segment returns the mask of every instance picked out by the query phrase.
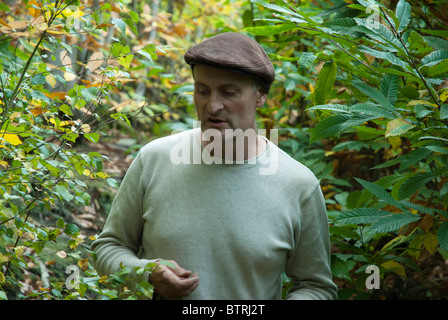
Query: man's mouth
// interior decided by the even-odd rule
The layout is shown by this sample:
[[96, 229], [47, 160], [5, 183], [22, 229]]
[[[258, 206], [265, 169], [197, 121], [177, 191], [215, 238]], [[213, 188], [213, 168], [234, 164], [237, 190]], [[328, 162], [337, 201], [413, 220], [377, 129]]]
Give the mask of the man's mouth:
[[228, 122], [221, 118], [208, 118], [207, 123], [212, 126], [215, 127], [220, 127], [226, 125], [227, 123]]

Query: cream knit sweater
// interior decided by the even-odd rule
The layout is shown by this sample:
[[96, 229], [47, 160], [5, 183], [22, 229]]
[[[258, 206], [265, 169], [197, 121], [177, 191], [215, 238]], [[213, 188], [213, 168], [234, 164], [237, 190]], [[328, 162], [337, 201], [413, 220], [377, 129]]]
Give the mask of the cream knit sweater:
[[[196, 161], [206, 151], [200, 146], [200, 129], [193, 129], [152, 141], [143, 147], [129, 169], [119, 189], [102, 232], [92, 246], [97, 255], [96, 267], [99, 274], [108, 274], [119, 270], [119, 265], [143, 267], [157, 259], [175, 260], [182, 267], [199, 274], [199, 285], [188, 299], [281, 299], [281, 275], [284, 271], [294, 282], [294, 286], [287, 295], [287, 299], [335, 299], [337, 295], [336, 287], [332, 280], [330, 265], [329, 231], [324, 199], [317, 179], [307, 168], [289, 156], [268, 140], [266, 152], [242, 164], [207, 164]], [[178, 161], [182, 150], [189, 161]], [[269, 173], [261, 173], [263, 168]]]

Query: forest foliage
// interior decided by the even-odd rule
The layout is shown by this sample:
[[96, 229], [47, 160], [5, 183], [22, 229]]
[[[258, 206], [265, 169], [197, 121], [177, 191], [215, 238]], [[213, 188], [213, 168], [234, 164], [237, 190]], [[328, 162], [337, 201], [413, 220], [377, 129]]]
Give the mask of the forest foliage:
[[[106, 165], [111, 160], [94, 148], [118, 133], [136, 138], [137, 143], [128, 151], [133, 154], [144, 143], [177, 130], [191, 128], [195, 117], [191, 74], [183, 61], [183, 54], [188, 47], [210, 35], [228, 31], [243, 32], [256, 38], [269, 54], [275, 66], [276, 78], [265, 106], [258, 111], [257, 119], [259, 127], [280, 130], [279, 145], [293, 157], [310, 168], [321, 182], [328, 208], [332, 248], [332, 271], [339, 288], [339, 299], [400, 298], [400, 283], [411, 283], [415, 289], [409, 296], [420, 298], [447, 298], [448, 272], [433, 273], [435, 267], [446, 270], [448, 257], [448, 41], [446, 6], [440, 2], [398, 1], [389, 2], [336, 0], [322, 1], [168, 1], [31, 0], [0, 3], [0, 243], [0, 299], [121, 299], [152, 298], [153, 291], [149, 282], [141, 282], [134, 288], [123, 287], [124, 280], [134, 272], [141, 273], [143, 269], [130, 270], [126, 268], [114, 275], [99, 277], [93, 267], [94, 254], [88, 246], [96, 238], [77, 225], [70, 213], [74, 208], [88, 206], [92, 201], [92, 184], [99, 183], [116, 190], [121, 177], [107, 172]], [[367, 268], [372, 265], [380, 267], [381, 290], [366, 289]], [[284, 286], [287, 291], [289, 279], [284, 278]]]

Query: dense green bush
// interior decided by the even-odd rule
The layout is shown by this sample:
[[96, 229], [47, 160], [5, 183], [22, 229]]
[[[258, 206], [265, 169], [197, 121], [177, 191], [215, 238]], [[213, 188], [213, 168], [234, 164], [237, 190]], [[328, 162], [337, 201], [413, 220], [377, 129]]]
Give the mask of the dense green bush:
[[277, 78], [283, 80], [283, 88], [279, 88], [278, 117], [300, 115], [301, 121], [281, 125], [292, 134], [285, 144], [291, 146], [290, 152], [299, 160], [309, 165], [321, 180], [327, 196], [333, 245], [332, 266], [335, 277], [350, 282], [357, 290], [341, 291], [341, 297], [346, 298], [357, 292], [360, 298], [365, 291], [366, 268], [369, 264], [380, 267], [382, 279], [390, 271], [404, 277], [408, 269], [422, 272], [419, 257], [427, 253], [448, 259], [448, 138], [448, 50], [447, 31], [435, 29], [436, 25], [444, 26], [437, 18], [417, 10], [413, 13], [410, 3], [401, 0], [392, 8], [375, 1], [359, 1], [355, 3], [334, 1], [332, 9], [324, 10], [308, 2], [297, 8], [282, 0], [275, 4], [254, 0], [257, 10], [255, 24], [245, 29], [263, 40], [271, 50], [271, 58], [283, 61], [278, 68]]

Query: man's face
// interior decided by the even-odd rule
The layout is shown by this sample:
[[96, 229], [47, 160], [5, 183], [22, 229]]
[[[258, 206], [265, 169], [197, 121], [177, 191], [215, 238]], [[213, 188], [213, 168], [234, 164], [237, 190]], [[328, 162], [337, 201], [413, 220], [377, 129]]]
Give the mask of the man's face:
[[195, 87], [194, 90], [194, 101], [199, 121], [201, 121], [201, 128], [203, 132], [208, 129], [218, 129], [224, 137], [225, 129], [241, 129], [244, 131], [248, 129], [255, 129], [255, 120], [256, 108], [264, 105], [266, 98], [266, 94], [262, 88], [255, 88], [255, 82], [251, 77], [223, 69], [215, 68], [203, 65], [195, 65], [194, 70]]

